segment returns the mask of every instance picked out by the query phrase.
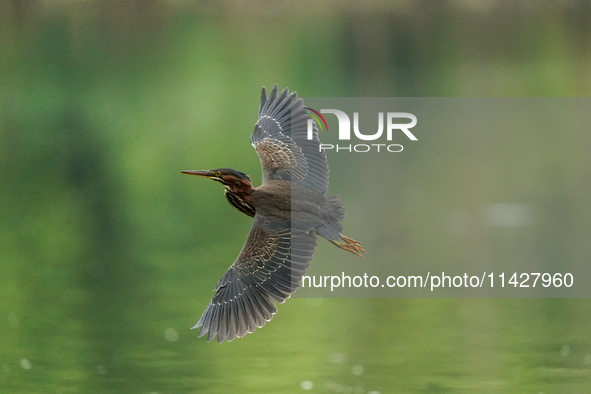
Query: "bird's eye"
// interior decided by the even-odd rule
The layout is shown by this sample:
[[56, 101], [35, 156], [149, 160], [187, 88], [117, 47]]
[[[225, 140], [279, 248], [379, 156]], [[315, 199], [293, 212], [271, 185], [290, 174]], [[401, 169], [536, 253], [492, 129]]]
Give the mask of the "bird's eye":
[[215, 171], [214, 174], [216, 177], [220, 177], [221, 176], [221, 172], [219, 171]]

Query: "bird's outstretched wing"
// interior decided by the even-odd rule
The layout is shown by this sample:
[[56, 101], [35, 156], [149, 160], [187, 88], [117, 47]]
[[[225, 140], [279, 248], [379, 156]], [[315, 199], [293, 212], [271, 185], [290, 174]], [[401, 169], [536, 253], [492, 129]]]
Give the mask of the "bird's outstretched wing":
[[324, 152], [320, 150], [320, 142], [318, 138], [318, 129], [313, 121], [313, 138], [308, 140], [307, 136], [308, 122], [311, 118], [303, 104], [303, 100], [294, 92], [290, 93], [286, 87], [278, 96], [278, 89], [276, 84], [267, 98], [266, 88], [262, 89], [258, 120], [250, 140], [258, 154], [261, 164], [263, 176], [263, 184], [274, 179], [287, 180], [307, 187], [319, 193], [325, 194], [329, 185], [328, 174], [329, 174], [327, 160]]
[[221, 278], [215, 288], [216, 293], [194, 328], [201, 327], [198, 337], [208, 334], [207, 340], [211, 341], [217, 334], [217, 343], [234, 340], [254, 331], [258, 327], [262, 327], [276, 312], [274, 301], [282, 303], [299, 287], [299, 283], [313, 256], [316, 245], [316, 236], [293, 228], [289, 221], [256, 215], [244, 245], [237, 259]]

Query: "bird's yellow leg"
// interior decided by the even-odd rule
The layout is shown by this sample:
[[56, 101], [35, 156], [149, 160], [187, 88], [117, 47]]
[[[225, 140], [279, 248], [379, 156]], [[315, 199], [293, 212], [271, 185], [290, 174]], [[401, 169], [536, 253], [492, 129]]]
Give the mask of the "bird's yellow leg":
[[359, 242], [345, 236], [341, 234], [341, 240], [331, 240], [329, 241], [338, 247], [354, 254], [358, 256], [363, 257], [360, 252], [366, 253], [365, 251]]

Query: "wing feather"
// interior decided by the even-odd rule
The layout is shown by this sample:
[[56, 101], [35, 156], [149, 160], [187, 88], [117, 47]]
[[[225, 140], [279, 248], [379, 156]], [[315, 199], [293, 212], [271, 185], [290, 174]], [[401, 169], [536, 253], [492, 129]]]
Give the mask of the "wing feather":
[[316, 236], [294, 228], [289, 221], [266, 217], [256, 214], [242, 250], [236, 260], [221, 278], [215, 288], [216, 293], [194, 328], [201, 328], [198, 337], [207, 334], [207, 340], [211, 341], [215, 336], [220, 344], [225, 340], [231, 341], [252, 332], [258, 327], [262, 327], [276, 312], [275, 302], [282, 303], [296, 291], [313, 255], [316, 245]]
[[286, 180], [303, 185], [319, 193], [325, 194], [328, 188], [328, 166], [325, 154], [320, 149], [317, 126], [313, 122], [313, 137], [310, 141], [307, 137], [308, 119], [311, 119], [303, 105], [303, 100], [294, 92], [290, 93], [286, 87], [278, 96], [278, 89], [276, 84], [268, 98], [265, 87], [262, 91], [259, 112], [259, 116], [250, 140], [260, 158], [263, 175], [263, 184], [271, 180]]

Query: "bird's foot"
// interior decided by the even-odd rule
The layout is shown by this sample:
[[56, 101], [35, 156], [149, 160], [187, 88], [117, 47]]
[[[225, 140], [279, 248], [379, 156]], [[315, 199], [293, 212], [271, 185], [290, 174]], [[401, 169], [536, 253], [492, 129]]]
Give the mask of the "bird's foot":
[[365, 251], [359, 242], [345, 236], [341, 235], [341, 240], [332, 240], [331, 242], [338, 247], [354, 254], [360, 257], [363, 257], [360, 252], [366, 253]]

